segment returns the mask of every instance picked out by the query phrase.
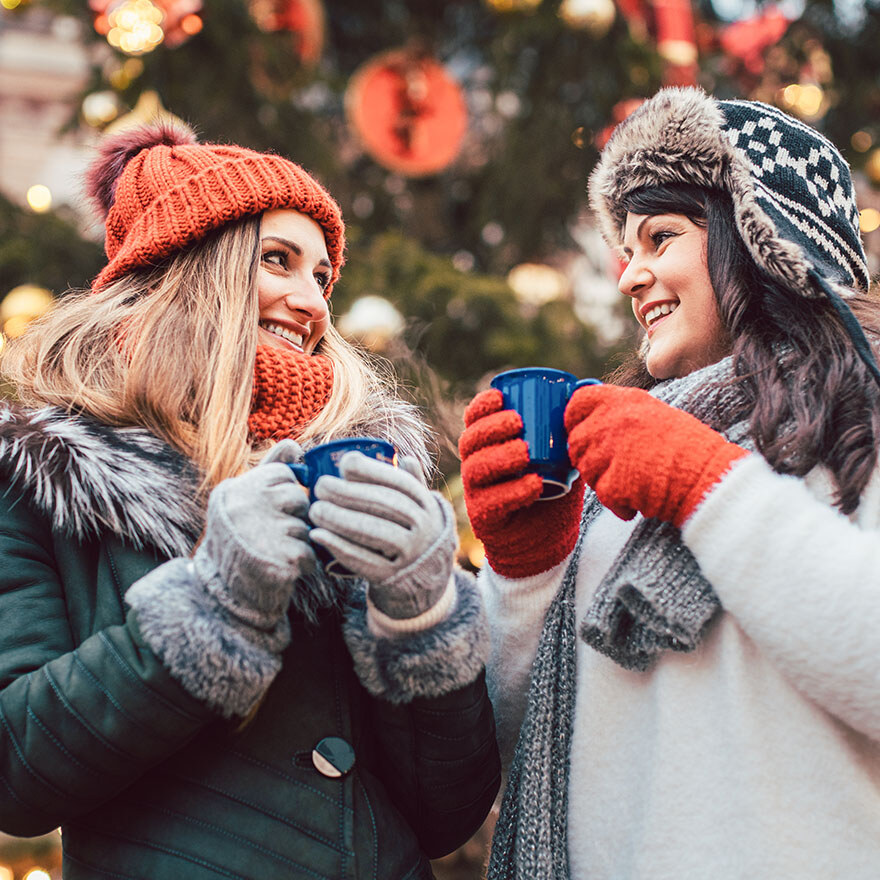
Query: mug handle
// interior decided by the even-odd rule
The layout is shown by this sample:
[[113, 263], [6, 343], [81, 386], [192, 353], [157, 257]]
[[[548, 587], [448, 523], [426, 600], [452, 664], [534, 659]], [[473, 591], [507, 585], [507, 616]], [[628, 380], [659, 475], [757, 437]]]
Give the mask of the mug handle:
[[298, 481], [304, 488], [308, 488], [309, 472], [308, 466], [304, 463], [292, 463], [288, 462], [287, 465], [294, 474]]
[[577, 381], [574, 387], [574, 390], [587, 386], [592, 385], [599, 385], [603, 384], [600, 380], [593, 378], [588, 378]]

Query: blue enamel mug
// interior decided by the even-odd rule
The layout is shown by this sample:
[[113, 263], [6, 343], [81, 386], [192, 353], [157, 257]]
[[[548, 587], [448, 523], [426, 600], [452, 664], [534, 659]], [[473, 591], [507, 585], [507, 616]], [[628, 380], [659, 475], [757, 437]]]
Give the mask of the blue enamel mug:
[[[377, 438], [365, 437], [339, 439], [322, 444], [311, 449], [305, 453], [303, 463], [287, 463], [299, 482], [308, 489], [310, 502], [315, 501], [314, 488], [319, 478], [324, 475], [339, 476], [338, 463], [347, 452], [356, 451], [374, 459], [396, 466], [397, 460], [395, 448], [391, 443]], [[323, 564], [326, 572], [338, 576], [353, 576], [352, 572], [332, 557], [326, 548], [314, 545], [317, 556]]]
[[564, 423], [564, 410], [571, 396], [577, 388], [587, 385], [602, 384], [599, 380], [591, 378], [580, 380], [572, 374], [561, 370], [539, 367], [529, 367], [506, 371], [494, 377], [490, 384], [503, 393], [506, 408], [515, 410], [523, 419], [523, 437], [528, 445], [530, 462], [525, 471], [539, 474], [544, 482], [540, 500], [549, 500], [560, 497], [568, 493], [578, 474], [569, 461], [567, 445], [567, 434]]

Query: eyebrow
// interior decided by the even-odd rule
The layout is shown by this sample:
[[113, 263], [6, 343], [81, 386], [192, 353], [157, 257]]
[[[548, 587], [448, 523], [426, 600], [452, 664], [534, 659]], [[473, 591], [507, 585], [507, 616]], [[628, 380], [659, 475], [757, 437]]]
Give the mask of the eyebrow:
[[[286, 247], [300, 257], [304, 255], [301, 247], [293, 241], [277, 236], [266, 236], [261, 239], [262, 242], [273, 241], [278, 243]], [[329, 259], [322, 258], [317, 265], [333, 269]]]

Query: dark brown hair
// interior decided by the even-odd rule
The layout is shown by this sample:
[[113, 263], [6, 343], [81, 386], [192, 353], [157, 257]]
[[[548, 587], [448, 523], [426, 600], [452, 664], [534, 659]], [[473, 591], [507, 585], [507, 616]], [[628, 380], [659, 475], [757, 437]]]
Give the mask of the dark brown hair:
[[[855, 509], [877, 463], [877, 439], [880, 435], [880, 388], [857, 353], [835, 311], [824, 297], [809, 298], [778, 283], [754, 262], [736, 228], [731, 199], [725, 192], [688, 185], [646, 187], [627, 196], [623, 207], [635, 214], [678, 213], [707, 229], [707, 263], [721, 322], [732, 340], [733, 372], [745, 398], [741, 412], [725, 415], [750, 419], [750, 432], [760, 452], [777, 472], [803, 476], [819, 464], [827, 466], [836, 483], [835, 505], [846, 515]], [[854, 296], [846, 300], [874, 346], [880, 336], [880, 302], [868, 296]], [[641, 358], [634, 356], [608, 377], [609, 382], [648, 388], [656, 384]]]

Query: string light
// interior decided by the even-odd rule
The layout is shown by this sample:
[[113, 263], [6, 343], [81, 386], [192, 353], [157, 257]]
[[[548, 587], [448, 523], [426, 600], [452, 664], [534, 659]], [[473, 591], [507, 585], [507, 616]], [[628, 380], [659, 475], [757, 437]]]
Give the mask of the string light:
[[50, 874], [41, 868], [35, 867], [27, 872], [24, 876], [23, 880], [51, 880]]
[[528, 11], [535, 9], [541, 5], [542, 0], [486, 0], [487, 4], [496, 11], [501, 12]]
[[873, 139], [870, 133], [863, 130], [861, 130], [854, 133], [851, 138], [851, 144], [854, 149], [859, 152], [867, 152], [873, 144]]
[[565, 24], [572, 28], [586, 30], [597, 38], [605, 35], [613, 23], [616, 15], [616, 7], [613, 0], [563, 0], [558, 10], [558, 14]]
[[51, 209], [52, 201], [52, 194], [48, 187], [41, 184], [37, 184], [30, 187], [27, 191], [26, 196], [26, 200], [31, 209], [36, 213], [46, 213]]
[[116, 118], [120, 108], [119, 101], [115, 93], [111, 91], [103, 91], [90, 94], [82, 101], [82, 115], [89, 126], [98, 127], [106, 124]]
[[129, 55], [137, 55], [152, 51], [163, 41], [165, 35], [161, 25], [164, 19], [164, 12], [150, 0], [124, 0], [120, 4], [114, 7], [107, 16], [108, 31], [106, 37], [110, 45]]
[[880, 183], [880, 148], [876, 148], [871, 151], [865, 166], [865, 170], [870, 179], [875, 183]]
[[826, 107], [826, 97], [824, 92], [819, 86], [812, 83], [801, 84], [795, 83], [783, 88], [780, 94], [781, 101], [787, 108], [803, 118], [815, 119], [822, 115]]
[[24, 284], [14, 288], [5, 296], [0, 304], [0, 321], [5, 338], [14, 338], [21, 335], [31, 321], [45, 313], [54, 304], [54, 299], [49, 291], [44, 288], [29, 284]]
[[866, 233], [873, 232], [880, 227], [880, 211], [873, 208], [867, 208], [860, 211], [860, 228], [861, 232]]

